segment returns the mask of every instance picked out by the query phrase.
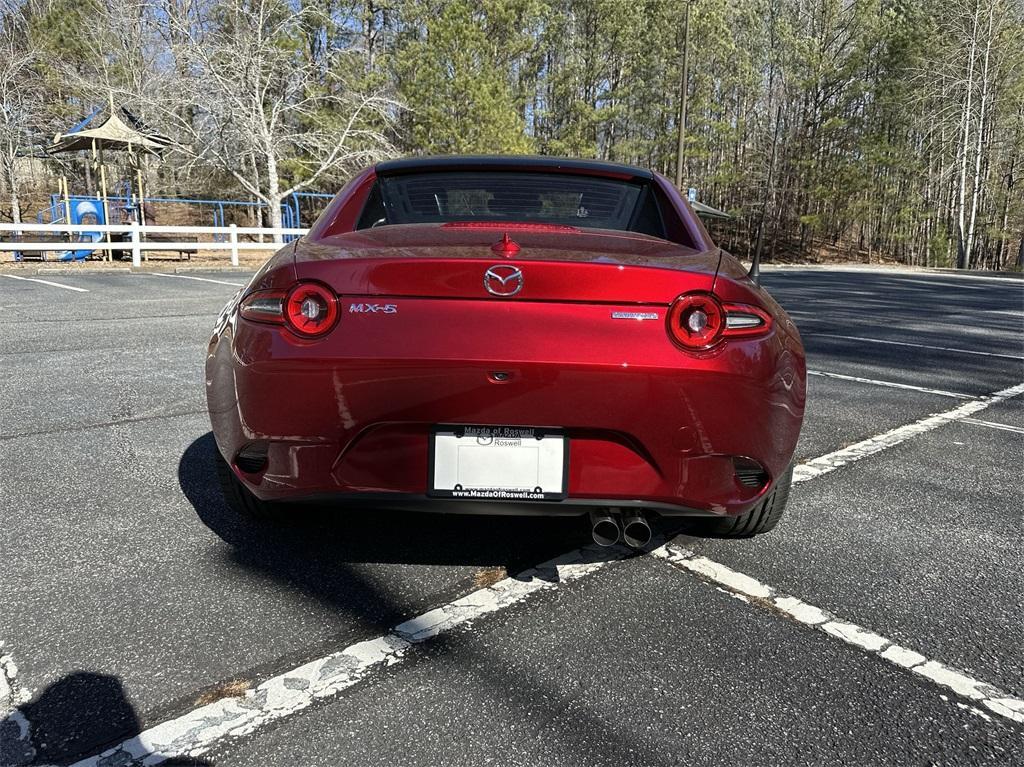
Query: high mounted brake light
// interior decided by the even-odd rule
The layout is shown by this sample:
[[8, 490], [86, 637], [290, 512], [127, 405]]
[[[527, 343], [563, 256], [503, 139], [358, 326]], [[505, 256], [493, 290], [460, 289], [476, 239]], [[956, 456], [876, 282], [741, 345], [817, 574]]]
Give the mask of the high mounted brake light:
[[482, 230], [487, 229], [495, 229], [519, 232], [571, 233], [577, 234], [582, 233], [580, 229], [574, 226], [536, 222], [498, 221], [455, 221], [447, 222], [441, 225], [442, 229]]
[[283, 325], [295, 334], [305, 338], [316, 338], [324, 335], [332, 329], [337, 322], [340, 314], [335, 293], [328, 287], [316, 282], [299, 282], [287, 291], [274, 290], [254, 292], [243, 299], [239, 308], [241, 316], [249, 320]]
[[737, 337], [751, 337], [767, 333], [771, 326], [771, 317], [758, 307], [742, 304], [722, 304], [714, 295], [704, 292], [694, 292], [679, 296], [670, 307], [667, 317], [669, 337], [679, 346], [688, 351], [702, 351], [710, 349], [726, 339]]

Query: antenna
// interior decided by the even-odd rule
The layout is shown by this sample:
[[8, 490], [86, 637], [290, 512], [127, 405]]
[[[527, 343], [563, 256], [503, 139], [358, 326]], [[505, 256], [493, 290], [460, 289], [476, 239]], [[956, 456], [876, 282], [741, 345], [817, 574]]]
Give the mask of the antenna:
[[761, 252], [759, 247], [753, 258], [751, 266], [748, 272], [748, 278], [752, 280], [755, 284], [759, 285]]
[[754, 254], [748, 276], [756, 285], [759, 285], [761, 255], [763, 246], [764, 218], [763, 213], [759, 224]]

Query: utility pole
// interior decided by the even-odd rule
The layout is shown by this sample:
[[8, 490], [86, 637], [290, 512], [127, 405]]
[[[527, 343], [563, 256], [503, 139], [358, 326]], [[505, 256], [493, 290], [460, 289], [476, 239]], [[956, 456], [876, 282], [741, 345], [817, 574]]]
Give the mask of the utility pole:
[[683, 186], [683, 170], [685, 159], [686, 124], [687, 108], [688, 74], [688, 56], [690, 28], [690, 13], [692, 0], [687, 0], [684, 25], [684, 38], [682, 60], [682, 73], [680, 83], [680, 105], [678, 125], [678, 137], [675, 178], [675, 186], [680, 190]]

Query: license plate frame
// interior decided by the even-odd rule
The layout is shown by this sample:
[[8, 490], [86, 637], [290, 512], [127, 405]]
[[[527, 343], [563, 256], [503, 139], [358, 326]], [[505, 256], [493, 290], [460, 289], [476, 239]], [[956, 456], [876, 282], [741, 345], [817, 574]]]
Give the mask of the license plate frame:
[[[567, 496], [569, 453], [569, 438], [563, 428], [495, 425], [439, 424], [430, 428], [427, 496], [432, 497], [465, 500], [539, 502], [564, 500]], [[495, 462], [504, 461], [506, 475], [503, 480], [496, 472]], [[533, 462], [535, 458], [537, 484], [531, 487], [522, 483], [528, 479], [532, 480]]]

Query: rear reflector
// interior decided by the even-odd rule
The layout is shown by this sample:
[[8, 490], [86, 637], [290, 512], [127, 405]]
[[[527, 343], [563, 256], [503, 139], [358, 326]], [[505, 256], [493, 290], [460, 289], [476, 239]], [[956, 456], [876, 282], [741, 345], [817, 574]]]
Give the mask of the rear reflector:
[[254, 442], [248, 444], [241, 449], [236, 456], [235, 461], [236, 466], [242, 471], [248, 473], [257, 473], [263, 470], [266, 466], [268, 453], [268, 442]]
[[757, 462], [751, 459], [736, 457], [733, 460], [735, 477], [738, 484], [747, 488], [762, 488], [768, 481], [768, 475], [764, 468]]

